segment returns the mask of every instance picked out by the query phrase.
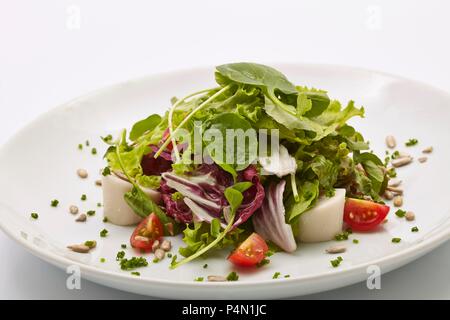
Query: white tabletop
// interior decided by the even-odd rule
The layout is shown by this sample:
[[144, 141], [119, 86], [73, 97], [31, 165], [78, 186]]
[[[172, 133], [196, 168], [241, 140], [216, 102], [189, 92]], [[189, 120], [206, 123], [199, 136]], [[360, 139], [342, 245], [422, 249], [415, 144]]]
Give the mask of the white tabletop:
[[[19, 129], [31, 121], [38, 115], [74, 97], [109, 84], [157, 72], [236, 61], [279, 62], [306, 62], [350, 65], [385, 71], [426, 82], [446, 90], [450, 91], [450, 45], [444, 38], [450, 29], [449, 13], [450, 3], [444, 0], [416, 1], [353, 0], [339, 1], [294, 1], [246, 0], [210, 1], [206, 0], [184, 1], [146, 1], [74, 0], [12, 1], [0, 0], [0, 144], [4, 143]], [[64, 272], [34, 257], [0, 232], [0, 251], [4, 260], [0, 265], [0, 299], [34, 299], [38, 298], [85, 299], [107, 298], [125, 299], [142, 297], [83, 281], [81, 290], [67, 290]], [[404, 267], [383, 276], [380, 290], [368, 290], [365, 283], [301, 298], [362, 298], [390, 299], [395, 298], [422, 298], [449, 299], [450, 242], [431, 253]]]

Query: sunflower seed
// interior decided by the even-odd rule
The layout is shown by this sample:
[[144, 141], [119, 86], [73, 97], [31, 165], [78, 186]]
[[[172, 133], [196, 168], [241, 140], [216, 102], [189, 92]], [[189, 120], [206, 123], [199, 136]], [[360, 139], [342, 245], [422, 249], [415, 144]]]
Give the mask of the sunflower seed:
[[429, 159], [426, 157], [422, 157], [418, 158], [418, 161], [421, 163], [423, 163], [427, 161]]
[[388, 148], [392, 149], [396, 147], [396, 140], [394, 136], [390, 135], [389, 134], [386, 138], [386, 144]]
[[156, 258], [159, 260], [162, 260], [165, 256], [165, 251], [161, 249], [157, 248], [159, 249], [156, 249], [154, 253]]
[[227, 281], [226, 277], [223, 276], [211, 275], [207, 277], [207, 280], [210, 282], [223, 282]]
[[401, 185], [402, 181], [398, 179], [392, 179], [394, 180], [390, 180], [389, 183], [389, 187], [399, 187], [397, 186]]
[[389, 186], [385, 189], [391, 192], [396, 195], [403, 195], [403, 189], [397, 187], [393, 187]]
[[399, 195], [397, 196], [395, 196], [393, 200], [393, 202], [394, 206], [399, 207], [401, 207], [403, 204], [403, 197]]
[[166, 251], [166, 252], [171, 250], [171, 242], [168, 240], [163, 240], [160, 247], [162, 250]]
[[69, 208], [69, 212], [72, 214], [77, 214], [79, 211], [78, 207], [74, 205], [71, 205]]
[[154, 252], [160, 247], [160, 243], [159, 240], [155, 240], [152, 246], [152, 252]]
[[83, 179], [86, 179], [88, 177], [88, 173], [87, 170], [83, 169], [78, 169], [77, 172], [78, 176]]
[[75, 252], [80, 253], [87, 253], [89, 252], [91, 248], [83, 244], [77, 244], [73, 245], [67, 246], [67, 248]]
[[431, 146], [429, 147], [428, 147], [423, 150], [422, 149], [422, 153], [432, 153], [433, 151], [433, 147]]
[[79, 222], [85, 222], [87, 220], [87, 216], [86, 214], [82, 214], [74, 221]]
[[392, 200], [394, 198], [394, 194], [391, 191], [387, 190], [386, 190], [383, 196], [386, 200]]
[[96, 180], [95, 183], [96, 186], [102, 186], [102, 181], [100, 180]]
[[412, 211], [408, 211], [405, 215], [405, 219], [408, 221], [412, 221], [415, 220], [415, 215]]
[[342, 246], [335, 246], [331, 247], [327, 249], [326, 250], [327, 253], [332, 254], [342, 253], [346, 251], [346, 247]]
[[413, 160], [412, 157], [401, 157], [396, 159], [391, 162], [392, 166], [396, 168], [404, 166], [410, 164], [412, 161]]

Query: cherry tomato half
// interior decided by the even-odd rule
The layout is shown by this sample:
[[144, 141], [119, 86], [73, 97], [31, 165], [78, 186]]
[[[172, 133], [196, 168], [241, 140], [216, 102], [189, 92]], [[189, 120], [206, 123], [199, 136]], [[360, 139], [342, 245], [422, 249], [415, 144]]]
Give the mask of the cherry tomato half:
[[249, 267], [254, 266], [261, 262], [264, 258], [269, 249], [264, 239], [256, 233], [252, 233], [234, 252], [232, 252], [228, 258], [229, 261], [238, 266]]
[[344, 211], [344, 221], [349, 225], [352, 230], [359, 231], [368, 231], [373, 229], [379, 225], [384, 220], [388, 213], [391, 207], [385, 205], [379, 204], [371, 201], [356, 199], [347, 198], [346, 201]]
[[159, 240], [162, 238], [164, 230], [161, 222], [157, 215], [152, 213], [147, 217], [137, 226], [132, 235], [130, 239], [131, 246], [134, 248], [145, 251], [150, 251], [155, 240]]

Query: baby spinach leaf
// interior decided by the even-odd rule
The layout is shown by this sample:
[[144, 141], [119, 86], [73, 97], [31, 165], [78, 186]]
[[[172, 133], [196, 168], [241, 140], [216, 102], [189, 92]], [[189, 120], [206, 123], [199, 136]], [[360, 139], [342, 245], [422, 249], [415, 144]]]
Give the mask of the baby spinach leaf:
[[218, 82], [223, 82], [224, 78], [240, 84], [246, 84], [255, 86], [273, 93], [277, 90], [279, 90], [287, 94], [297, 94], [297, 91], [295, 87], [282, 73], [275, 69], [264, 65], [252, 63], [247, 63], [237, 63], [227, 64], [216, 67], [216, 68], [220, 75]]
[[237, 171], [243, 170], [257, 158], [257, 139], [256, 132], [247, 120], [235, 113], [222, 113], [211, 119], [207, 124], [209, 132], [214, 132], [215, 129], [220, 135], [221, 141], [205, 141], [206, 149], [213, 160], [226, 171], [231, 173], [235, 176]]

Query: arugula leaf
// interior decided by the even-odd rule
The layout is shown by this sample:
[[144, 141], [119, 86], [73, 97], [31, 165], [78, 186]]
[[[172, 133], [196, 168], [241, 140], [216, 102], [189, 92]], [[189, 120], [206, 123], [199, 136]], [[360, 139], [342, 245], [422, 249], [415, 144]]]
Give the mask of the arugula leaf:
[[131, 141], [135, 141], [140, 137], [146, 132], [152, 130], [160, 123], [162, 119], [160, 115], [154, 114], [145, 119], [138, 122], [134, 124], [130, 133], [129, 137]]

